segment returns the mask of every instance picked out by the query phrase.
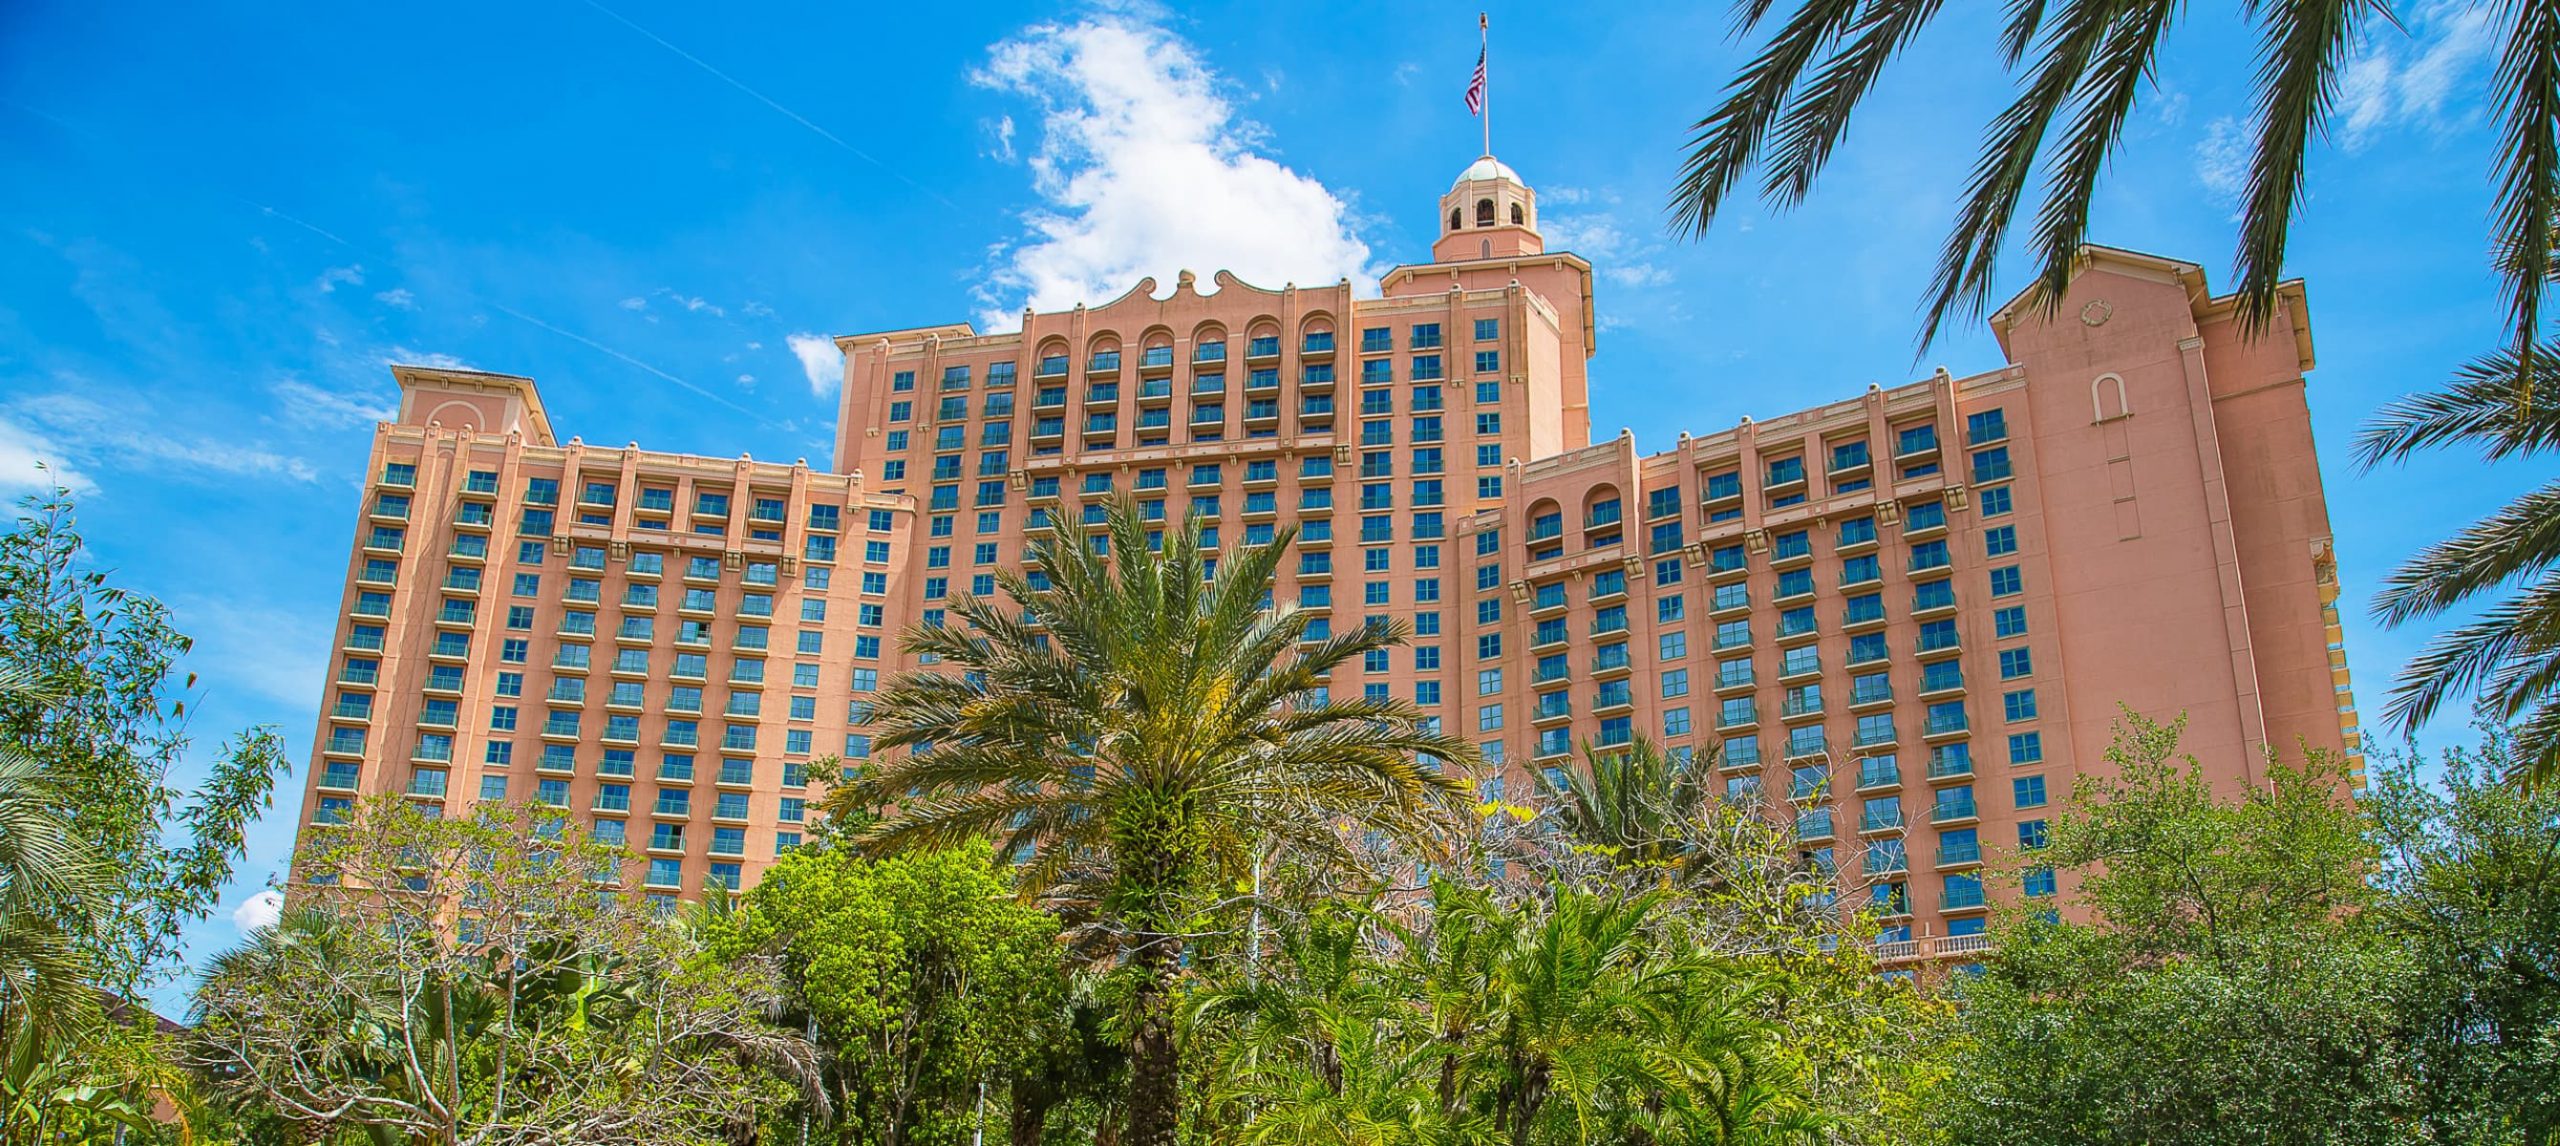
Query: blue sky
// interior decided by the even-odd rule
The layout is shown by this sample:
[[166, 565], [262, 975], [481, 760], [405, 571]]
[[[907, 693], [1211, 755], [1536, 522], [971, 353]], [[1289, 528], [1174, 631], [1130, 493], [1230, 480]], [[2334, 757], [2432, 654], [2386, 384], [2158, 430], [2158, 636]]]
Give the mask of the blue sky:
[[[1205, 4], [1172, 11], [1004, 6], [688, 5], [646, 0], [135, 7], [19, 0], [0, 10], [0, 493], [23, 493], [43, 458], [78, 487], [89, 540], [123, 585], [164, 597], [199, 643], [193, 726], [207, 743], [249, 722], [278, 724], [298, 762], [306, 755], [371, 424], [394, 403], [387, 361], [456, 363], [534, 376], [562, 433], [707, 454], [826, 460], [835, 365], [824, 335], [1017, 313], [1188, 269], [1312, 283], [1427, 259], [1437, 196], [1479, 147], [1460, 97], [1476, 52], [1475, 5]], [[1964, 323], [1914, 364], [1915, 307], [1984, 121], [2009, 95], [1984, 6], [1960, 6], [1889, 75], [1812, 202], [1786, 214], [1747, 204], [1695, 245], [1668, 240], [1659, 215], [1684, 133], [1741, 57], [1715, 5], [1493, 6], [1494, 148], [1540, 190], [1550, 239], [1600, 264], [1594, 432], [1634, 425], [1646, 446], [1863, 390], [2000, 361], [1979, 323]], [[2294, 238], [2291, 268], [2308, 279], [2320, 365], [2309, 388], [2345, 579], [2359, 606], [2401, 555], [2527, 485], [2534, 471], [2447, 459], [2365, 476], [2346, 464], [2352, 430], [2381, 401], [2434, 383], [2500, 331], [2496, 284], [2482, 269], [2494, 134], [2481, 105], [2490, 45], [2476, 12], [2438, 0], [2361, 50]], [[2220, 6], [2196, 6], [2114, 167], [2094, 232], [2101, 241], [2200, 261], [2226, 281], [2250, 39]], [[208, 949], [236, 937], [231, 913], [281, 866], [292, 830], [282, 810], [263, 825], [241, 881], [197, 938]], [[2356, 613], [2348, 645], [2369, 714], [2419, 635], [2378, 632]]]

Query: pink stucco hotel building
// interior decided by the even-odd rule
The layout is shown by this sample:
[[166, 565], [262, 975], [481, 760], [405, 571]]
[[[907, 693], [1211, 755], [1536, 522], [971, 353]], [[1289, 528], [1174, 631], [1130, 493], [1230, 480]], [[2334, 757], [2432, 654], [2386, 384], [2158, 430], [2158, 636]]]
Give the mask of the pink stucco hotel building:
[[1101, 499], [1126, 495], [1169, 522], [1198, 513], [1225, 549], [1299, 529], [1276, 596], [1313, 612], [1316, 631], [1394, 617], [1416, 636], [1330, 686], [1404, 698], [1484, 746], [1487, 794], [1526, 797], [1529, 774], [1647, 736], [1714, 769], [1724, 790], [1792, 818], [1806, 853], [1883, 911], [1888, 962], [1960, 955], [1981, 945], [1985, 864], [2034, 841], [2078, 774], [2099, 767], [2120, 709], [2189, 718], [2186, 745], [2228, 788], [2250, 783], [2268, 754], [2324, 749], [2361, 769], [2327, 515], [2304, 395], [2313, 346], [2298, 282], [2265, 332], [2248, 338], [2195, 264], [2095, 247], [2057, 307], [2013, 303], [1991, 317], [2006, 364], [1861, 392], [1640, 452], [1629, 436], [1591, 441], [1592, 265], [1544, 245], [1534, 190], [1489, 157], [1467, 167], [1442, 199], [1431, 261], [1394, 268], [1369, 299], [1345, 282], [1270, 290], [1220, 274], [1208, 294], [1188, 274], [990, 334], [960, 322], [849, 336], [833, 468], [592, 445], [556, 434], [529, 378], [400, 366], [401, 412], [376, 432], [302, 817], [325, 826], [362, 794], [394, 791], [453, 812], [485, 799], [561, 805], [642, 856], [651, 890], [697, 895], [710, 880], [743, 887], [804, 831], [826, 757], [866, 758], [863, 704], [884, 676], [918, 668], [897, 638], [1022, 559], [1034, 534], [1097, 530]]

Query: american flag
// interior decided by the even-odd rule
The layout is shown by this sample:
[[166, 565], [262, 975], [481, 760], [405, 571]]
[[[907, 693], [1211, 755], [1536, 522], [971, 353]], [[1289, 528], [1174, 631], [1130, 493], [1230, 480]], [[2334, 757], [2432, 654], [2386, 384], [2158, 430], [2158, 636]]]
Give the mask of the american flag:
[[1480, 49], [1480, 56], [1465, 96], [1465, 102], [1471, 114], [1482, 115], [1487, 86], [1486, 56], [1484, 50]]

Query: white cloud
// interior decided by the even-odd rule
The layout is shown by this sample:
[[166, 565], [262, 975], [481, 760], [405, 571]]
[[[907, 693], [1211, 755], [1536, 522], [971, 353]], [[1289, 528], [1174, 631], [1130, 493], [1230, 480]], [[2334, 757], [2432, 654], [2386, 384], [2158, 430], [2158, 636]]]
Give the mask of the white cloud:
[[2433, 133], [2447, 132], [2474, 118], [2488, 86], [2474, 78], [2489, 62], [2495, 48], [2497, 7], [2460, 0], [2440, 0], [2420, 6], [2403, 22], [2408, 34], [2385, 25], [2371, 34], [2340, 79], [2338, 104], [2346, 113], [2338, 139], [2348, 152], [2358, 151], [2384, 130], [2405, 125]]
[[363, 281], [363, 267], [359, 264], [342, 267], [327, 268], [317, 279], [316, 285], [322, 293], [332, 293], [341, 285], [361, 285]]
[[806, 333], [794, 333], [786, 336], [786, 344], [801, 364], [813, 395], [824, 397], [831, 394], [841, 385], [843, 368], [841, 352], [832, 340], [821, 335]]
[[287, 419], [296, 424], [331, 429], [354, 429], [397, 418], [397, 399], [376, 393], [344, 393], [287, 377], [270, 388]]
[[752, 387], [756, 381], [755, 376], [750, 373], [742, 373], [737, 376], [736, 381], [742, 386]]
[[374, 294], [375, 300], [396, 309], [411, 310], [416, 309], [415, 296], [406, 288], [395, 288]]
[[750, 317], [771, 317], [776, 313], [772, 307], [760, 301], [751, 300], [741, 306], [740, 310], [743, 315]]
[[648, 304], [645, 298], [637, 296], [623, 298], [619, 304], [622, 309], [633, 311], [644, 311]]
[[12, 499], [25, 494], [45, 494], [58, 485], [78, 490], [91, 485], [84, 476], [69, 466], [66, 452], [41, 432], [0, 414], [0, 496]]
[[2250, 158], [2251, 142], [2247, 125], [2236, 117], [2218, 117], [2207, 125], [2204, 138], [2197, 144], [2194, 153], [2196, 175], [2212, 200], [2235, 208], [2246, 188]]
[[97, 389], [85, 380], [72, 377], [73, 391], [31, 396], [15, 403], [5, 414], [53, 445], [65, 466], [96, 468], [125, 464], [162, 465], [192, 477], [221, 476], [281, 477], [300, 482], [317, 482], [320, 472], [305, 459], [272, 451], [260, 443], [227, 439], [178, 436], [83, 395]]
[[1000, 116], [996, 121], [984, 125], [993, 142], [992, 149], [984, 154], [1001, 162], [1011, 163], [1017, 158], [1014, 142], [1018, 129], [1014, 120], [1009, 114]]
[[1222, 268], [1258, 285], [1374, 279], [1370, 249], [1353, 230], [1350, 204], [1316, 180], [1256, 152], [1262, 133], [1222, 94], [1232, 86], [1201, 59], [1192, 45], [1158, 24], [1114, 12], [1070, 24], [1041, 24], [992, 47], [988, 63], [971, 77], [982, 86], [1035, 99], [1040, 107], [1040, 141], [1028, 164], [1044, 206], [1024, 214], [1027, 235], [999, 251], [982, 299], [987, 328], [1010, 328], [1024, 305], [1046, 310], [1113, 298], [1149, 274], [1167, 283], [1178, 269], [1194, 269], [1205, 280]]
[[244, 935], [274, 926], [280, 919], [283, 902], [281, 893], [273, 889], [264, 889], [248, 897], [233, 912], [231, 918], [235, 927]]

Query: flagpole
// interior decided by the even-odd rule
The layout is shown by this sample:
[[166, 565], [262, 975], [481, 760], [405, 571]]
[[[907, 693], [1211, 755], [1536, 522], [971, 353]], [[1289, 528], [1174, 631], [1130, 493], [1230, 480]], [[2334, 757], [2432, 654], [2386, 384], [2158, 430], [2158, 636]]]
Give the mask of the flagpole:
[[1490, 83], [1489, 60], [1489, 21], [1486, 13], [1480, 12], [1480, 58], [1486, 61], [1486, 75], [1483, 97], [1483, 111], [1481, 115], [1483, 136], [1483, 154], [1488, 157], [1493, 155], [1490, 145]]

